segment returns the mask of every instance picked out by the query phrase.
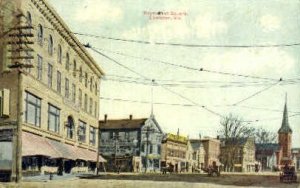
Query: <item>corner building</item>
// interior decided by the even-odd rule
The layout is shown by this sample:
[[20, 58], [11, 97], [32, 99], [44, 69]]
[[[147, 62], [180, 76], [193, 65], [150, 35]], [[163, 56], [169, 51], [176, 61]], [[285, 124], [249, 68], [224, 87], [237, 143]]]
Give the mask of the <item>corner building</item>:
[[[78, 173], [92, 171], [96, 168], [98, 142], [99, 86], [101, 77], [105, 74], [70, 30], [52, 7], [44, 0], [2, 0], [0, 4], [0, 88], [1, 109], [0, 128], [0, 177], [14, 181], [25, 176], [52, 173], [62, 174], [67, 173]], [[100, 162], [104, 162], [104, 159], [100, 157]]]

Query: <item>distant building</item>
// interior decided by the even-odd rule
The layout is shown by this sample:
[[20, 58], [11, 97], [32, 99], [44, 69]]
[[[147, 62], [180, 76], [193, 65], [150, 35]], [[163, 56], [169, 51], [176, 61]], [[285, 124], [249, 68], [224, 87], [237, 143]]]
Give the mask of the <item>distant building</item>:
[[295, 169], [299, 171], [300, 171], [300, 148], [292, 148], [293, 163], [295, 165]]
[[204, 164], [200, 166], [206, 168], [210, 166], [216, 165], [219, 166], [220, 164], [220, 140], [218, 139], [207, 137], [203, 137], [205, 138], [201, 139], [201, 144], [203, 145], [204, 153]]
[[[255, 159], [255, 147], [254, 138], [231, 138], [227, 140], [222, 139], [221, 142], [221, 163], [225, 165], [225, 170], [228, 171], [243, 172], [247, 172], [254, 171], [255, 169], [255, 165], [257, 162]], [[234, 164], [228, 164], [228, 160], [227, 162], [228, 156], [230, 157], [231, 161]]]
[[161, 141], [163, 136], [163, 132], [153, 115], [148, 118], [137, 119], [133, 119], [131, 115], [130, 115], [129, 119], [108, 120], [106, 115], [104, 121], [100, 121], [100, 152], [107, 160], [107, 171], [116, 171], [119, 167], [121, 171], [127, 171], [138, 172], [147, 170], [150, 171], [160, 171], [161, 145]]
[[187, 170], [187, 159], [186, 159], [188, 147], [188, 138], [180, 135], [178, 131], [177, 135], [169, 133], [165, 135], [165, 136], [162, 141], [162, 149], [161, 160], [161, 164], [162, 168], [167, 166], [172, 167], [175, 172], [182, 172]]
[[260, 162], [260, 169], [264, 171], [265, 170], [274, 170], [278, 165], [278, 158], [280, 154], [280, 148], [279, 144], [275, 143], [263, 143], [261, 144], [255, 144], [256, 148], [255, 155], [256, 156], [256, 160]]
[[201, 145], [201, 140], [199, 139], [189, 139], [188, 142], [188, 149], [187, 160], [187, 164], [188, 172], [195, 172], [195, 171], [199, 172], [200, 168], [203, 167], [204, 163], [205, 153], [204, 148], [202, 143]]
[[279, 164], [280, 166], [284, 166], [286, 164], [291, 164], [292, 162], [292, 152], [291, 147], [292, 147], [291, 143], [292, 139], [292, 130], [289, 125], [288, 117], [287, 102], [287, 95], [284, 107], [283, 116], [281, 127], [278, 131], [278, 141], [280, 148], [281, 152], [279, 156]]

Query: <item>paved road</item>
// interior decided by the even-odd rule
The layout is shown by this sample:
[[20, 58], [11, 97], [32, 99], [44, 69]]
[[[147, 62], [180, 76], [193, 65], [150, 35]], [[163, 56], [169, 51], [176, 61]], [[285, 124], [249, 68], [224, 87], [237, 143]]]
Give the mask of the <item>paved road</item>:
[[152, 188], [156, 187], [163, 188], [177, 188], [182, 187], [186, 188], [207, 187], [223, 188], [232, 187], [256, 187], [279, 188], [300, 188], [299, 183], [287, 184], [279, 183], [277, 174], [261, 174], [222, 174], [221, 177], [208, 177], [203, 174], [169, 174], [165, 175], [157, 174], [112, 174], [102, 175], [97, 177], [93, 177], [93, 179], [79, 179], [77, 178], [55, 179], [51, 181], [43, 182], [23, 182], [20, 184], [15, 184], [11, 183], [5, 184], [0, 184], [0, 188], [5, 187], [18, 187], [39, 188], [37, 187], [50, 188], [54, 187], [65, 188], [70, 187], [79, 188], [83, 187], [86, 188], [90, 187], [119, 188]]

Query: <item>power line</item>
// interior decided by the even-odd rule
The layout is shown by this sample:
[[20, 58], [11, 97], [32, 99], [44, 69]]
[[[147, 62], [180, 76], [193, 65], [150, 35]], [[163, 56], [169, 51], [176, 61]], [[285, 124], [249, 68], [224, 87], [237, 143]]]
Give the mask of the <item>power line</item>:
[[280, 83], [281, 80], [279, 80], [279, 81], [263, 89], [258, 91], [242, 100], [239, 101], [231, 105], [234, 106], [235, 106], [253, 97], [267, 90]]
[[147, 44], [165, 46], [175, 46], [179, 47], [198, 48], [265, 48], [282, 47], [286, 47], [299, 46], [300, 44], [300, 43], [286, 43], [280, 44], [252, 45], [233, 45], [213, 44], [195, 44], [177, 43], [173, 43], [157, 42], [153, 42], [142, 40], [127, 39], [121, 38], [109, 37], [98, 35], [75, 32], [72, 32], [76, 35], [85, 36], [89, 37], [105, 39], [117, 41], [134, 43], [141, 44]]
[[[156, 81], [153, 82], [159, 85], [166, 90], [181, 98], [182, 98], [195, 105], [213, 114], [222, 118], [225, 118], [222, 115], [212, 110], [211, 110], [205, 106], [204, 105], [200, 105], [192, 100], [166, 87], [157, 83]], [[114, 59], [93, 48], [91, 47], [90, 47], [92, 50], [104, 57], [115, 63], [133, 73], [139, 75], [139, 76], [152, 81], [152, 79], [150, 79], [136, 71], [120, 63]]]
[[159, 63], [167, 65], [181, 68], [189, 70], [197, 71], [201, 72], [205, 72], [214, 74], [218, 74], [222, 75], [240, 77], [256, 79], [272, 81], [277, 81], [278, 79], [262, 77], [255, 76], [249, 75], [239, 74], [227, 72], [211, 70], [203, 68], [197, 68], [183, 65], [179, 64], [176, 64], [164, 61], [151, 59], [152, 58], [141, 57], [127, 54], [119, 52], [107, 50], [102, 50], [104, 49], [100, 48], [93, 47], [93, 48], [98, 50], [105, 51], [123, 56], [132, 58], [139, 59], [146, 61], [152, 62]]

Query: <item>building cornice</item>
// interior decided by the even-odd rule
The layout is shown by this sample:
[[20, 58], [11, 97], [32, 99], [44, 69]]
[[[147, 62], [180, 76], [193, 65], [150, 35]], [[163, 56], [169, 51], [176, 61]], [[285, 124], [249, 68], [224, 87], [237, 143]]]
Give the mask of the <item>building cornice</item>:
[[51, 5], [44, 0], [31, 0], [31, 1], [36, 7], [52, 25], [65, 40], [78, 54], [88, 65], [96, 74], [100, 79], [104, 74], [104, 72], [99, 66], [93, 58], [92, 58], [84, 47], [75, 36], [64, 22], [57, 13]]

